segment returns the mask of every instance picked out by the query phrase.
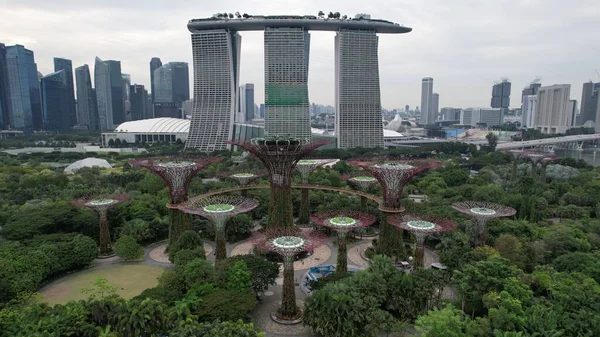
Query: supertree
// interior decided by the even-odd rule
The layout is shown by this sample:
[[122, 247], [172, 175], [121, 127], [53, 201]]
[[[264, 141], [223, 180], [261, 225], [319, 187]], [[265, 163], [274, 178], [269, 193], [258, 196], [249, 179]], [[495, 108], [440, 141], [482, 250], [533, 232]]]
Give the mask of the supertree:
[[319, 231], [307, 229], [301, 229], [297, 227], [281, 227], [266, 229], [263, 233], [256, 232], [251, 239], [253, 246], [260, 250], [274, 252], [283, 257], [283, 274], [284, 278], [283, 283], [282, 301], [281, 306], [275, 314], [277, 318], [284, 320], [294, 320], [300, 317], [301, 313], [300, 308], [297, 306], [294, 283], [294, 268], [293, 264], [295, 256], [303, 252], [311, 252], [317, 247], [321, 246], [327, 242], [327, 236]]
[[269, 173], [270, 191], [270, 199], [267, 228], [282, 227], [289, 227], [293, 226], [293, 216], [291, 187], [293, 170], [299, 160], [306, 156], [315, 149], [329, 143], [329, 141], [321, 141], [309, 142], [305, 140], [293, 138], [272, 137], [252, 139], [250, 142], [238, 141], [229, 141], [229, 143], [243, 148], [258, 158], [264, 165]]
[[547, 157], [549, 157], [549, 155], [543, 153], [537, 152], [527, 152], [523, 155], [531, 162], [532, 169], [531, 174], [532, 177], [535, 177], [537, 169], [537, 164], [543, 159]]
[[454, 220], [432, 216], [422, 215], [406, 214], [404, 215], [395, 215], [388, 218], [389, 223], [398, 228], [411, 232], [416, 237], [416, 244], [414, 264], [415, 267], [423, 267], [424, 263], [424, 244], [427, 236], [435, 233], [453, 231], [458, 225]]
[[169, 240], [169, 246], [176, 242], [182, 232], [189, 229], [189, 223], [186, 218], [185, 214], [181, 212], [177, 209], [177, 205], [187, 200], [188, 194], [188, 187], [193, 177], [204, 168], [209, 165], [220, 161], [220, 157], [158, 157], [154, 158], [139, 159], [128, 162], [130, 165], [135, 166], [144, 167], [157, 175], [167, 184], [170, 197], [169, 213], [170, 217]]
[[111, 194], [107, 195], [100, 195], [88, 198], [83, 198], [73, 201], [73, 205], [79, 207], [86, 207], [99, 213], [99, 245], [100, 255], [104, 256], [112, 254], [112, 249], [110, 233], [107, 217], [107, 212], [109, 208], [125, 201], [128, 200], [128, 196], [124, 194]]
[[190, 214], [198, 215], [210, 220], [213, 224], [215, 229], [216, 261], [224, 260], [227, 256], [226, 247], [225, 229], [227, 221], [236, 215], [249, 212], [258, 206], [259, 202], [254, 199], [242, 196], [234, 196], [219, 195], [210, 197], [196, 197], [189, 200], [178, 205], [178, 209], [185, 213]]
[[411, 181], [415, 176], [428, 170], [443, 165], [441, 162], [432, 160], [397, 160], [385, 161], [385, 159], [374, 159], [368, 160], [362, 159], [349, 161], [350, 164], [360, 167], [375, 177], [380, 184], [382, 189], [383, 199], [379, 207], [382, 212], [380, 234], [380, 238], [378, 241], [377, 250], [381, 253], [391, 255], [398, 249], [403, 249], [402, 236], [402, 232], [395, 230], [387, 224], [386, 218], [388, 214], [400, 213], [404, 211], [401, 202], [405, 185]]
[[374, 215], [364, 212], [352, 210], [328, 210], [315, 213], [310, 218], [316, 225], [332, 229], [336, 231], [338, 235], [338, 250], [336, 272], [343, 273], [347, 273], [347, 257], [346, 236], [350, 231], [372, 225], [377, 219]]
[[[223, 172], [218, 174], [220, 178], [221, 178], [233, 181], [241, 187], [247, 186], [251, 183], [265, 176], [267, 172], [263, 171], [259, 171], [255, 173], [247, 172], [237, 172], [239, 173]], [[247, 196], [247, 190], [242, 190], [241, 193], [242, 196]]]
[[551, 155], [545, 157], [540, 160], [541, 167], [540, 178], [541, 183], [546, 183], [546, 169], [549, 163], [550, 164], [552, 161], [556, 160], [556, 157]]
[[[294, 168], [300, 173], [302, 184], [308, 184], [308, 180], [311, 173], [318, 168], [328, 163], [333, 162], [330, 160], [309, 159], [311, 160], [299, 160]], [[301, 190], [301, 195], [299, 211], [299, 215], [297, 223], [298, 225], [305, 226], [309, 224], [310, 211], [309, 194], [309, 190], [305, 188]]]
[[512, 165], [513, 163], [512, 172], [512, 180], [516, 180], [517, 176], [518, 161], [525, 153], [525, 151], [516, 149], [512, 150], [510, 150], [506, 151], [506, 153], [511, 155], [513, 160]]
[[[353, 176], [346, 175], [342, 176], [342, 179], [346, 180], [349, 184], [353, 186], [360, 191], [367, 192], [370, 187], [378, 183], [377, 179], [369, 175], [364, 174], [364, 171]], [[365, 209], [367, 199], [363, 196], [361, 196], [361, 208]]]
[[492, 219], [511, 216], [516, 214], [516, 210], [510, 207], [499, 204], [475, 201], [466, 201], [452, 204], [452, 208], [472, 218], [475, 223], [475, 246], [481, 246], [485, 244], [485, 239], [487, 227], [487, 222]]

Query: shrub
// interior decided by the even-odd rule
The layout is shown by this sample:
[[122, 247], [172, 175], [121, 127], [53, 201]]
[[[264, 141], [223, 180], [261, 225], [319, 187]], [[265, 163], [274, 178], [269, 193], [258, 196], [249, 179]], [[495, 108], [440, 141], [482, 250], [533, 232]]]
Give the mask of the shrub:
[[143, 250], [134, 237], [126, 235], [120, 237], [117, 241], [115, 245], [116, 254], [125, 260], [135, 260], [140, 258], [143, 254]]
[[183, 232], [175, 243], [169, 247], [169, 258], [171, 262], [174, 262], [174, 259], [178, 251], [184, 249], [188, 249], [193, 250], [199, 247], [202, 247], [202, 240], [199, 234], [194, 231], [189, 230], [184, 232]]
[[204, 248], [200, 246], [194, 249], [181, 249], [175, 253], [173, 259], [173, 263], [177, 266], [184, 266], [191, 261], [197, 259], [201, 259], [205, 260], [206, 258]]

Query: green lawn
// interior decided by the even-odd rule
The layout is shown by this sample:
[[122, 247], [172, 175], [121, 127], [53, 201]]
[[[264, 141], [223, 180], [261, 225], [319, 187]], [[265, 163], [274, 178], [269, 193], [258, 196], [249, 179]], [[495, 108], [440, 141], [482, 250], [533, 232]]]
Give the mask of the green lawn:
[[159, 283], [157, 279], [165, 269], [164, 268], [145, 265], [117, 265], [104, 267], [88, 271], [84, 271], [70, 275], [59, 281], [43, 288], [41, 292], [45, 301], [51, 304], [63, 304], [72, 300], [76, 300], [85, 299], [87, 296], [82, 293], [82, 289], [92, 287], [94, 281], [99, 277], [105, 277], [110, 285], [117, 287], [117, 293], [126, 299], [131, 298], [141, 293], [144, 290], [155, 286]]

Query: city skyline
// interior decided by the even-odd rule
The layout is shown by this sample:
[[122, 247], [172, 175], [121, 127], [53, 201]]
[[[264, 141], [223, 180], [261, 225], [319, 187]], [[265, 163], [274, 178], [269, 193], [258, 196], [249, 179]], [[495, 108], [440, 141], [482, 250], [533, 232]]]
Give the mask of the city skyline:
[[[490, 98], [489, 87], [500, 77], [509, 77], [516, 91], [525, 87], [534, 77], [541, 76], [544, 85], [572, 83], [571, 98], [580, 100], [582, 84], [590, 80], [598, 67], [600, 52], [589, 47], [600, 42], [600, 37], [588, 33], [598, 10], [591, 0], [568, 5], [558, 1], [529, 1], [525, 2], [507, 1], [496, 4], [478, 4], [471, 6], [466, 2], [447, 4], [442, 2], [423, 4], [400, 1], [391, 8], [374, 4], [370, 8], [386, 8], [381, 10], [368, 10], [356, 1], [329, 5], [329, 9], [310, 1], [298, 5], [293, 13], [289, 13], [290, 3], [279, 2], [266, 9], [258, 3], [233, 4], [212, 2], [199, 4], [175, 2], [163, 5], [155, 4], [139, 11], [135, 1], [125, 4], [102, 4], [66, 1], [52, 5], [34, 1], [18, 5], [0, 5], [6, 19], [0, 22], [0, 40], [9, 45], [18, 43], [35, 52], [38, 68], [44, 75], [53, 72], [53, 57], [72, 59], [74, 68], [93, 61], [95, 57], [122, 61], [122, 71], [131, 74], [132, 82], [151, 87], [148, 63], [152, 57], [192, 63], [192, 56], [186, 24], [189, 19], [211, 15], [216, 12], [237, 11], [258, 14], [286, 13], [315, 15], [318, 10], [334, 10], [352, 16], [359, 11], [367, 11], [372, 17], [399, 22], [415, 29], [412, 33], [400, 36], [380, 36], [381, 106], [390, 109], [420, 105], [420, 79], [430, 75], [436, 82], [436, 91], [441, 95], [439, 107], [488, 107]], [[311, 36], [310, 72], [308, 84], [310, 101], [334, 105], [334, 33], [318, 32]], [[264, 75], [262, 32], [245, 32], [240, 69], [240, 83], [255, 83], [256, 103], [264, 102]], [[72, 16], [71, 25], [60, 26], [61, 14], [56, 7], [65, 9]], [[149, 15], [158, 15], [158, 11], [166, 18], [160, 22], [144, 19]], [[35, 19], [27, 23], [15, 20], [24, 13]], [[511, 108], [520, 107], [519, 98], [511, 99]], [[553, 27], [560, 18], [561, 30]], [[523, 53], [537, 55], [541, 57], [523, 57]], [[573, 49], [585, 52], [572, 53]], [[71, 28], [77, 24], [77, 32]], [[537, 32], [536, 39], [530, 39]]]

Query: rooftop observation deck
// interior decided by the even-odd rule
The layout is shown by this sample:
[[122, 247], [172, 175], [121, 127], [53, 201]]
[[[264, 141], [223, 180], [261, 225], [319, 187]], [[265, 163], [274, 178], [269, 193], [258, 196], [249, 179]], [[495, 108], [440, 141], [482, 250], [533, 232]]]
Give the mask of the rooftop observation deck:
[[261, 16], [257, 15], [246, 18], [218, 18], [214, 17], [199, 19], [193, 19], [188, 22], [188, 29], [192, 32], [204, 30], [223, 29], [227, 29], [233, 31], [260, 31], [266, 28], [289, 27], [301, 27], [308, 30], [327, 31], [337, 31], [341, 29], [362, 30], [368, 30], [379, 33], [393, 34], [408, 33], [413, 29], [385, 20], [360, 18], [356, 19], [326, 18], [318, 18], [315, 16], [291, 16], [287, 15], [273, 16]]

